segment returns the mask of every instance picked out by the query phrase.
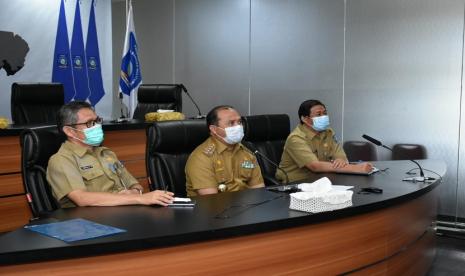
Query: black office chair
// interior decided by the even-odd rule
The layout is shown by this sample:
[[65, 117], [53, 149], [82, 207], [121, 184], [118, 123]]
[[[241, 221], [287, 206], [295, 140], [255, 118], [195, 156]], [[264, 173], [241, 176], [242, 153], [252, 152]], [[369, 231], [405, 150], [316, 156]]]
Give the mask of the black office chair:
[[370, 143], [363, 141], [347, 141], [343, 143], [343, 148], [349, 161], [349, 162], [368, 161], [376, 161], [378, 160], [377, 155], [377, 151], [374, 145]]
[[31, 129], [27, 129], [22, 132], [20, 136], [22, 176], [24, 187], [31, 210], [34, 217], [38, 217], [51, 211], [58, 209], [59, 205], [52, 194], [51, 188], [46, 179], [46, 174], [49, 158], [58, 151], [61, 145], [66, 139], [65, 135], [58, 133], [56, 126], [50, 127]]
[[[253, 152], [258, 151], [278, 165], [280, 162], [286, 140], [290, 132], [290, 120], [288, 114], [272, 114], [270, 115], [256, 115], [243, 117], [245, 133], [243, 144]], [[258, 163], [259, 163], [266, 186], [275, 185], [280, 185], [281, 183], [275, 179], [276, 167], [260, 155], [256, 155]]]
[[185, 165], [190, 154], [195, 148], [206, 140], [209, 136], [209, 132], [207, 128], [205, 120], [184, 120], [182, 121], [166, 121], [154, 123], [147, 130], [147, 149], [146, 164], [150, 182], [149, 186], [151, 190], [163, 190], [165, 186], [177, 196], [182, 197], [186, 197], [186, 186]]
[[427, 154], [426, 149], [423, 145], [415, 144], [395, 144], [393, 147], [392, 156], [391, 160], [398, 160], [421, 159], [425, 159], [427, 158]]
[[13, 83], [11, 89], [11, 113], [13, 122], [17, 125], [34, 124], [56, 124], [56, 113], [60, 107], [64, 104], [64, 89], [62, 83]]
[[144, 120], [145, 114], [151, 112], [155, 112], [159, 109], [163, 109], [174, 110], [178, 112], [182, 112], [182, 86], [177, 84], [143, 84], [138, 89], [138, 102], [132, 118], [137, 119]]

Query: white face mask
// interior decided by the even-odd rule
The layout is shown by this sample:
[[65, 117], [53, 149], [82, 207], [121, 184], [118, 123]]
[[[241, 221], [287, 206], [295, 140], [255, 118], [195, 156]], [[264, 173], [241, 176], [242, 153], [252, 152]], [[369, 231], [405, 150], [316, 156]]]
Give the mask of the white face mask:
[[226, 133], [226, 137], [223, 138], [223, 140], [227, 143], [231, 145], [239, 143], [242, 139], [244, 135], [243, 126], [241, 125], [235, 125], [237, 126], [229, 127], [228, 127], [224, 129]]

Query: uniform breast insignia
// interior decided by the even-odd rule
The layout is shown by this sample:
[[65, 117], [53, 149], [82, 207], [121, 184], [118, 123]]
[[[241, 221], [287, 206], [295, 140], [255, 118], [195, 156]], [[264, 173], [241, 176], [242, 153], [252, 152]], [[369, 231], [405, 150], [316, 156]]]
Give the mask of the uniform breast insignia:
[[242, 168], [251, 169], [255, 168], [255, 164], [249, 160], [246, 160], [242, 162], [241, 165]]
[[327, 148], [325, 147], [328, 147], [328, 143], [324, 143], [323, 146], [323, 147]]
[[81, 166], [80, 169], [83, 170], [88, 170], [93, 168], [93, 166], [91, 165], [87, 165], [85, 166]]
[[203, 151], [206, 155], [210, 156], [213, 155], [213, 154], [215, 150], [215, 145], [213, 144], [211, 144], [207, 146]]

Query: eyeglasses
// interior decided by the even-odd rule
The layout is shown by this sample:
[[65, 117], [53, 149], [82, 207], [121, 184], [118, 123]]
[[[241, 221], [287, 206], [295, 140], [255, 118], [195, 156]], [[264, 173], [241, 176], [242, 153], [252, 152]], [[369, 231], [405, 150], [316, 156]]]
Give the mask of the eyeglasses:
[[103, 120], [102, 118], [98, 117], [94, 120], [91, 120], [87, 122], [81, 123], [71, 124], [67, 126], [87, 125], [85, 126], [88, 128], [95, 126], [95, 124], [102, 124]]

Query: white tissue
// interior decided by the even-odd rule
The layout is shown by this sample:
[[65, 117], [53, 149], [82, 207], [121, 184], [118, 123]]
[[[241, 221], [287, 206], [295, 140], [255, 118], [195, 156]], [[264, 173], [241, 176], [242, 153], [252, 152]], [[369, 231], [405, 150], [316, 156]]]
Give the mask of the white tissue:
[[312, 183], [303, 183], [298, 185], [298, 188], [302, 190], [304, 192], [323, 193], [327, 192], [331, 190], [332, 183], [331, 182], [327, 177], [324, 177], [317, 180]]

